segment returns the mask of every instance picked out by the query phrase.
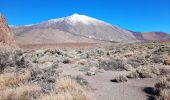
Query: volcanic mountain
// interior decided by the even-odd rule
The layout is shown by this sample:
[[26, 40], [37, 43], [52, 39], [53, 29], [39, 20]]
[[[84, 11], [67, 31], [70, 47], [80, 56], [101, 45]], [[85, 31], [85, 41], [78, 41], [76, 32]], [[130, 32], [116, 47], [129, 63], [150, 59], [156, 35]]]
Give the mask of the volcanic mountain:
[[164, 32], [133, 32], [134, 36], [136, 36], [137, 39], [141, 41], [169, 41], [170, 39], [170, 35]]
[[5, 18], [0, 12], [0, 47], [5, 46], [15, 46], [15, 44], [12, 33], [11, 34], [10, 28], [9, 28], [7, 23], [6, 22]]
[[15, 35], [17, 42], [22, 43], [56, 43], [75, 42], [88, 42], [93, 43], [97, 41], [104, 41], [123, 42], [131, 42], [138, 41], [132, 32], [112, 25], [103, 21], [92, 18], [84, 15], [74, 14], [73, 15], [66, 17], [55, 19], [53, 19], [36, 24], [23, 26], [12, 26], [11, 28]]

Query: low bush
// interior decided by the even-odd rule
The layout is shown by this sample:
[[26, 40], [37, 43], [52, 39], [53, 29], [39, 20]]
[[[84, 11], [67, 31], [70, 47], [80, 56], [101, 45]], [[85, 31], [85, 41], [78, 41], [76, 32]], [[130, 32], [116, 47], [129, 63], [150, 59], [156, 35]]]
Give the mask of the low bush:
[[166, 65], [170, 65], [170, 56], [169, 55], [165, 57], [164, 64]]
[[129, 78], [151, 78], [155, 76], [160, 75], [160, 70], [158, 68], [154, 67], [146, 66], [142, 66], [144, 67], [140, 67], [138, 68], [133, 72], [126, 76]]
[[63, 62], [65, 64], [69, 64], [70, 62], [70, 60], [68, 59], [64, 59]]
[[108, 61], [101, 61], [99, 64], [99, 69], [104, 69], [105, 71], [112, 70], [112, 71], [115, 70], [124, 70], [124, 65], [125, 65], [123, 61], [124, 60], [116, 59], [112, 59]]
[[127, 82], [128, 81], [127, 77], [121, 75], [119, 76], [118, 76], [111, 80], [113, 82]]
[[162, 64], [164, 63], [164, 57], [160, 55], [154, 55], [151, 59], [153, 63], [157, 63]]
[[155, 51], [153, 52], [156, 54], [166, 54], [164, 53], [170, 54], [170, 47], [161, 47]]
[[29, 60], [27, 59], [23, 56], [23, 52], [22, 50], [18, 50], [6, 48], [2, 48], [4, 49], [0, 49], [0, 73], [1, 73], [3, 72], [5, 68], [13, 67], [20, 68], [30, 67], [32, 66]]
[[155, 89], [156, 88], [158, 92], [156, 96], [156, 100], [170, 100], [170, 77], [168, 74], [165, 78], [165, 76], [160, 79], [155, 85]]
[[140, 65], [144, 65], [147, 64], [145, 57], [133, 57], [135, 58], [131, 58], [127, 60], [127, 64], [130, 64], [132, 67], [136, 68], [140, 66]]
[[126, 64], [124, 67], [124, 69], [127, 71], [131, 71], [135, 69], [129, 64]]

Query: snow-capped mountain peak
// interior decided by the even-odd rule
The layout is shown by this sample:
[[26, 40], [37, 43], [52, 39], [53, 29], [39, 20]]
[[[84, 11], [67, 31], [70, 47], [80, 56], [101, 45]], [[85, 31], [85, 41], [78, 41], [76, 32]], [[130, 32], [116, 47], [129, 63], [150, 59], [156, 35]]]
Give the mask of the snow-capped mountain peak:
[[77, 23], [89, 24], [93, 24], [91, 23], [95, 24], [96, 22], [99, 23], [106, 23], [104, 22], [103, 21], [92, 18], [85, 15], [80, 15], [76, 13], [74, 14], [65, 18], [69, 19], [68, 20], [74, 24]]
[[67, 21], [68, 20], [72, 23], [74, 24], [77, 23], [90, 24], [92, 22], [97, 21], [94, 19], [84, 15], [74, 14], [71, 16], [67, 17]]
[[49, 20], [50, 23], [60, 22], [61, 21], [65, 21], [69, 23], [74, 25], [74, 24], [78, 23], [82, 23], [87, 25], [90, 24], [104, 23], [106, 22], [103, 22], [103, 21], [92, 18], [85, 15], [81, 15], [76, 13], [70, 16], [56, 19]]

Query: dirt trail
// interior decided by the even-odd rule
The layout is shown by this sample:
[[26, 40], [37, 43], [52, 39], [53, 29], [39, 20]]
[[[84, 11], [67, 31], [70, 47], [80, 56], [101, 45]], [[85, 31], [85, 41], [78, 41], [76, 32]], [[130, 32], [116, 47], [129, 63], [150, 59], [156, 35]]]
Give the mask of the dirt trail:
[[146, 87], [153, 87], [155, 82], [156, 82], [156, 79], [138, 79], [128, 80], [128, 82], [122, 83], [116, 83], [109, 81], [111, 80], [116, 76], [124, 74], [128, 74], [127, 73], [126, 71], [110, 71], [103, 73], [98, 73], [94, 76], [87, 76], [82, 72], [78, 71], [78, 69], [74, 68], [73, 68], [69, 65], [62, 65], [63, 73], [63, 74], [77, 76], [75, 75], [80, 75], [86, 79], [89, 83], [89, 84], [94, 90], [92, 94], [96, 99], [97, 100], [147, 100], [149, 99], [149, 95], [142, 90]]

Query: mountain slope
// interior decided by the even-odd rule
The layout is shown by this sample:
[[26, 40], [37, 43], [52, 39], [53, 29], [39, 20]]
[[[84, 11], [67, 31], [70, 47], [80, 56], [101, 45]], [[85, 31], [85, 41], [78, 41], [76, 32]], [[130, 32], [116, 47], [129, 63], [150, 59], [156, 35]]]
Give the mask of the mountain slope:
[[12, 33], [11, 34], [10, 28], [9, 28], [3, 15], [0, 13], [0, 46], [15, 46], [15, 45]]
[[[73, 14], [74, 15], [62, 18], [49, 20], [41, 23], [32, 25], [30, 26], [12, 27], [12, 31], [15, 33], [17, 41], [22, 39], [27, 40], [27, 39], [29, 35], [29, 40], [33, 42], [37, 42], [37, 39], [39, 43], [44, 42], [49, 42], [49, 41], [58, 43], [59, 42], [68, 42], [70, 41], [75, 42], [79, 41], [80, 42], [85, 42], [83, 41], [90, 42], [94, 42], [94, 40], [103, 40], [107, 41], [124, 42], [130, 42], [137, 41], [137, 40], [133, 34], [132, 32], [113, 26], [112, 25], [102, 21], [83, 15]], [[60, 35], [63, 37], [65, 38], [61, 38]], [[44, 37], [46, 37], [45, 41], [44, 38]], [[48, 35], [51, 34], [51, 36]], [[56, 40], [61, 40], [59, 41]], [[68, 41], [65, 40], [70, 40]]]
[[169, 41], [170, 39], [170, 35], [168, 33], [160, 32], [133, 32], [134, 35], [138, 40], [143, 41]]
[[142, 33], [143, 38], [146, 40], [151, 41], [149, 40], [158, 41], [165, 41], [170, 40], [170, 35], [166, 33], [162, 32], [144, 32], [146, 33]]
[[69, 33], [65, 32], [55, 29], [48, 28], [44, 28], [42, 29], [35, 29], [24, 32], [24, 34], [18, 34], [14, 37], [17, 39], [17, 43], [24, 44], [39, 44], [44, 43], [42, 44], [48, 43], [46, 44], [50, 43], [48, 44], [53, 43], [71, 43], [78, 42], [76, 43], [81, 42], [86, 42], [88, 41], [89, 43], [93, 43], [94, 41], [88, 38], [80, 36], [73, 35]]

